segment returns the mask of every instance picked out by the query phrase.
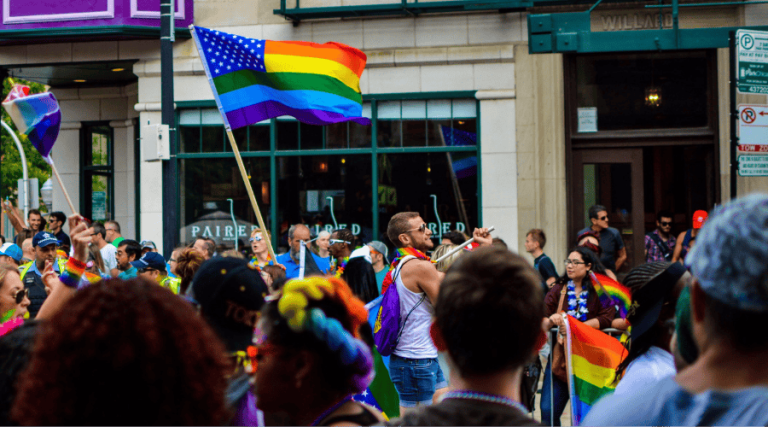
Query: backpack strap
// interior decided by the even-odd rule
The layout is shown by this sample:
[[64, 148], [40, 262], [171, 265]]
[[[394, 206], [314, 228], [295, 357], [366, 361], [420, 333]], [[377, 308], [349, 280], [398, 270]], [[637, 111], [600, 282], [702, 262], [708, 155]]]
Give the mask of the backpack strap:
[[648, 233], [648, 235], [661, 251], [663, 257], [668, 258], [670, 251], [669, 246], [664, 242], [661, 239], [656, 233], [650, 232], [652, 233]]
[[[396, 349], [402, 334], [404, 331], [404, 327], [407, 323], [407, 321], [410, 316], [423, 302], [426, 298], [426, 293], [423, 293], [422, 297], [419, 300], [411, 309], [406, 316], [405, 319], [399, 327], [398, 332], [395, 348], [393, 348], [393, 352]], [[416, 259], [416, 257], [412, 255], [408, 255], [401, 260], [397, 267], [394, 275], [393, 276], [393, 281], [391, 286], [397, 286], [396, 281], [401, 271], [401, 270], [405, 263], [413, 259]]]
[[564, 285], [560, 293], [561, 294], [558, 306], [558, 308], [555, 313], [559, 313], [562, 311], [563, 307], [564, 300], [567, 292], [567, 287]]

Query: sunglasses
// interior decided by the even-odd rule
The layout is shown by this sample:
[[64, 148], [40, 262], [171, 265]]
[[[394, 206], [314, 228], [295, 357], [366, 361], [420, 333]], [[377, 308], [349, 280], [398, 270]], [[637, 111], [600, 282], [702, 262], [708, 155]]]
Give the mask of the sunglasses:
[[602, 216], [604, 217], [600, 217], [599, 220], [604, 220], [602, 221], [608, 220], [608, 217], [606, 216]]
[[351, 244], [351, 242], [343, 240], [334, 239], [330, 239], [329, 242], [332, 245], [339, 243], [342, 243]]
[[665, 227], [667, 226], [671, 226], [672, 222], [660, 222], [660, 225]]
[[16, 304], [20, 304], [27, 296], [28, 298], [28, 289], [22, 289], [17, 292], [15, 296], [15, 300]]
[[142, 274], [148, 272], [154, 271], [158, 271], [160, 270], [150, 268], [147, 268], [143, 269], [139, 269], [137, 270], [139, 274]]
[[425, 232], [427, 228], [427, 224], [425, 223], [423, 223], [417, 228], [406, 231], [408, 232], [417, 231], [417, 230], [422, 233], [424, 233]]
[[250, 242], [258, 241], [262, 241], [263, 239], [263, 237], [259, 234], [257, 234], [249, 239]]

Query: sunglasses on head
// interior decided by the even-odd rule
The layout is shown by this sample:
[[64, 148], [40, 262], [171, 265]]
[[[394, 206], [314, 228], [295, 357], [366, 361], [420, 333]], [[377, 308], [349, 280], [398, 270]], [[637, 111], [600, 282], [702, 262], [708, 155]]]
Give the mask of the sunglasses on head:
[[339, 243], [342, 243], [351, 244], [351, 242], [343, 240], [334, 239], [330, 239], [329, 242], [332, 245]]
[[15, 296], [15, 300], [16, 304], [20, 304], [28, 295], [28, 289], [22, 289], [17, 292]]

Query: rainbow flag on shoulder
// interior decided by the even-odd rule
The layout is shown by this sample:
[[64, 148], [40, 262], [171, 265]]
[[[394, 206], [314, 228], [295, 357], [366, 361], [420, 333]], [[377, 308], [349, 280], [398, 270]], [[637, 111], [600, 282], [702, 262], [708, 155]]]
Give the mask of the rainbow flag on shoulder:
[[358, 49], [334, 42], [322, 44], [298, 41], [276, 41], [248, 38], [202, 27], [190, 26], [195, 41], [218, 106], [228, 131], [275, 117], [289, 115], [306, 124], [321, 125], [350, 121], [368, 125], [370, 120], [362, 116], [362, 98], [359, 82], [368, 57]]
[[568, 315], [565, 322], [567, 332], [566, 349], [567, 365], [572, 412], [572, 424], [576, 426], [580, 424], [594, 404], [602, 397], [612, 393], [616, 386], [614, 382], [616, 369], [627, 355], [627, 351], [619, 341], [601, 331], [585, 325], [573, 317]]

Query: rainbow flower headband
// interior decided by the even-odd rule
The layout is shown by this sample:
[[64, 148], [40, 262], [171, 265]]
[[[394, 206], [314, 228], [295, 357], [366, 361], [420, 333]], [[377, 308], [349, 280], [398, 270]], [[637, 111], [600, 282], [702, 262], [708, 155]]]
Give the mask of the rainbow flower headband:
[[321, 341], [325, 342], [332, 351], [338, 354], [344, 364], [355, 368], [352, 383], [355, 392], [363, 392], [370, 384], [374, 376], [372, 353], [366, 344], [346, 330], [337, 319], [329, 318], [318, 308], [307, 309], [310, 300], [320, 300], [327, 296], [343, 303], [352, 317], [352, 329], [356, 335], [360, 325], [367, 321], [367, 313], [361, 301], [353, 296], [350, 289], [341, 279], [313, 277], [307, 279], [290, 281], [284, 286], [283, 293], [278, 302], [278, 310], [293, 331], [298, 332], [309, 331]]

